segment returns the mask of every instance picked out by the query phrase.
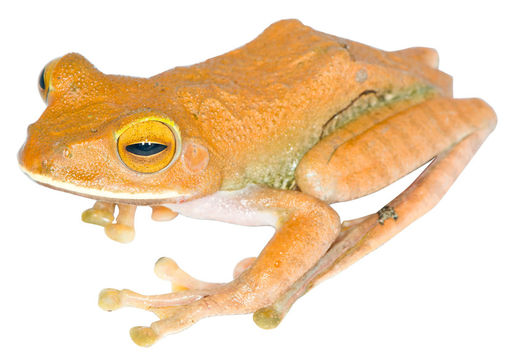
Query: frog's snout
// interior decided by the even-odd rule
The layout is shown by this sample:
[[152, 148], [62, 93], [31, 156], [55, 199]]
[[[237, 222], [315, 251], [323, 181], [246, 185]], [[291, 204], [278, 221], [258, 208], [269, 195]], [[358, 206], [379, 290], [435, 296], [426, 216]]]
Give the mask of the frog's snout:
[[[26, 173], [33, 172], [37, 169], [42, 170], [42, 159], [40, 159], [40, 156], [37, 156], [37, 152], [29, 145], [28, 138], [19, 150], [17, 158], [18, 159], [18, 163], [22, 170]], [[47, 164], [47, 162], [44, 163]]]
[[70, 155], [70, 150], [62, 151], [62, 154], [58, 154], [58, 152], [53, 150], [49, 151], [43, 147], [38, 145], [37, 141], [29, 136], [18, 152], [18, 162], [23, 171], [32, 177], [31, 174], [42, 175], [50, 175], [55, 169], [54, 163], [58, 162], [58, 158], [64, 158], [66, 154]]

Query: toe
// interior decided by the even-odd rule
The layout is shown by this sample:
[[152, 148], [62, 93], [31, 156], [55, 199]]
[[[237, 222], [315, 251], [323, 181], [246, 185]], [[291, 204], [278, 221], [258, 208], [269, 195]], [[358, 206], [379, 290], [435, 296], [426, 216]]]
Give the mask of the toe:
[[253, 314], [253, 319], [257, 326], [263, 329], [271, 329], [275, 328], [279, 325], [283, 318], [283, 314], [279, 312], [275, 309], [271, 307], [266, 307], [258, 310]]
[[122, 224], [110, 224], [105, 227], [105, 232], [108, 237], [118, 242], [123, 243], [129, 243], [134, 239], [135, 235], [135, 231], [133, 227]]
[[175, 261], [169, 258], [163, 257], [156, 262], [154, 269], [157, 276], [162, 279], [171, 281], [172, 285], [172, 292], [188, 290], [190, 289], [197, 290], [212, 290], [222, 285], [220, 284], [201, 281], [191, 276], [180, 268]]
[[182, 272], [179, 267], [175, 261], [171, 259], [166, 257], [162, 257], [156, 262], [154, 270], [157, 276], [162, 279], [171, 281], [172, 285], [172, 292], [183, 291], [190, 289], [177, 281], [184, 277], [186, 276], [181, 276]]
[[154, 330], [150, 327], [136, 326], [138, 327], [133, 327], [130, 331], [130, 335], [133, 341], [139, 346], [148, 347], [154, 344], [158, 340], [158, 336]]
[[99, 297], [98, 304], [103, 310], [110, 311], [116, 310], [122, 307], [121, 294], [119, 290], [113, 289], [105, 289], [100, 292]]
[[101, 209], [90, 208], [83, 212], [81, 218], [83, 222], [84, 222], [101, 226], [106, 226], [112, 223], [114, 217], [112, 213], [108, 211]]
[[172, 275], [176, 273], [179, 269], [179, 267], [176, 262], [172, 259], [165, 257], [161, 257], [155, 264], [154, 270], [156, 275], [160, 278], [166, 280], [170, 280], [172, 279]]
[[166, 207], [162, 206], [152, 206], [152, 219], [156, 221], [169, 221], [175, 218], [175, 217], [179, 214], [175, 212]]

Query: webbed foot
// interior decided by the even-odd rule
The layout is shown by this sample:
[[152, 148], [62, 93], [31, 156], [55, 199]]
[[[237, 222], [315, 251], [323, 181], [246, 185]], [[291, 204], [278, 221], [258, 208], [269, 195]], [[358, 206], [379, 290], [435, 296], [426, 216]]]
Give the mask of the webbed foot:
[[219, 313], [221, 311], [213, 306], [209, 306], [206, 299], [219, 290], [219, 287], [213, 290], [187, 290], [160, 295], [142, 295], [129, 290], [103, 289], [99, 295], [98, 305], [104, 310], [109, 311], [117, 310], [123, 307], [134, 307], [150, 311], [161, 319], [152, 323], [150, 327], [138, 326], [132, 328], [130, 334], [133, 341], [140, 346], [149, 346], [165, 335], [185, 329], [204, 317]]
[[[233, 292], [234, 286], [230, 284], [205, 282], [194, 278], [180, 268], [175, 261], [169, 258], [163, 257], [156, 262], [154, 269], [157, 276], [162, 279], [172, 281], [173, 292], [161, 295], [142, 295], [130, 290], [105, 289], [100, 292], [98, 303], [103, 310], [111, 311], [126, 307], [134, 307], [153, 312], [161, 319], [153, 323], [149, 327], [139, 326], [133, 327], [130, 331], [130, 336], [135, 343], [141, 346], [150, 346], [165, 335], [182, 330], [204, 317], [209, 316], [230, 313], [238, 313], [249, 312], [239, 309], [243, 306], [238, 303], [227, 307], [223, 301], [215, 301], [214, 297], [223, 297], [226, 292]], [[247, 258], [238, 263], [234, 269], [234, 275], [235, 279], [251, 266], [256, 258]]]
[[201, 290], [188, 290], [159, 295], [142, 295], [129, 290], [104, 289], [99, 296], [99, 306], [106, 311], [116, 310], [122, 307], [135, 307], [153, 312], [160, 320], [153, 322], [149, 327], [139, 326], [131, 328], [130, 335], [133, 341], [140, 346], [150, 346], [166, 335], [178, 332], [187, 328], [206, 317], [218, 315], [251, 313], [260, 307], [256, 302], [249, 303], [248, 296], [241, 285], [233, 281], [231, 283], [219, 285], [213, 289]]

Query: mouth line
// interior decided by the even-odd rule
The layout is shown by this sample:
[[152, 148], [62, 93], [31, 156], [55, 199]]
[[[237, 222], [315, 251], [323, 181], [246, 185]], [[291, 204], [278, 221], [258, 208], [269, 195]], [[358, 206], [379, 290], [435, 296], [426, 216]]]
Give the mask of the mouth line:
[[59, 181], [43, 175], [32, 173], [22, 166], [20, 164], [20, 169], [31, 179], [40, 184], [50, 188], [97, 200], [101, 200], [119, 203], [125, 203], [141, 205], [159, 204], [166, 202], [181, 202], [191, 197], [193, 195], [174, 191], [169, 191], [158, 193], [137, 193], [115, 192], [99, 189], [87, 188], [66, 182]]

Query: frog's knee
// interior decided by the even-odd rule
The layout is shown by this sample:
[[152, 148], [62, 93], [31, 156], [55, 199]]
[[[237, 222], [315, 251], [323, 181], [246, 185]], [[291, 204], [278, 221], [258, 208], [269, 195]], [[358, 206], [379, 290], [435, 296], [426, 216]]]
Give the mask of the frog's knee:
[[331, 203], [348, 200], [347, 193], [347, 187], [338, 180], [335, 174], [330, 174], [328, 169], [322, 164], [303, 159], [296, 170], [296, 182], [299, 189], [303, 192], [319, 199], [327, 203]]

